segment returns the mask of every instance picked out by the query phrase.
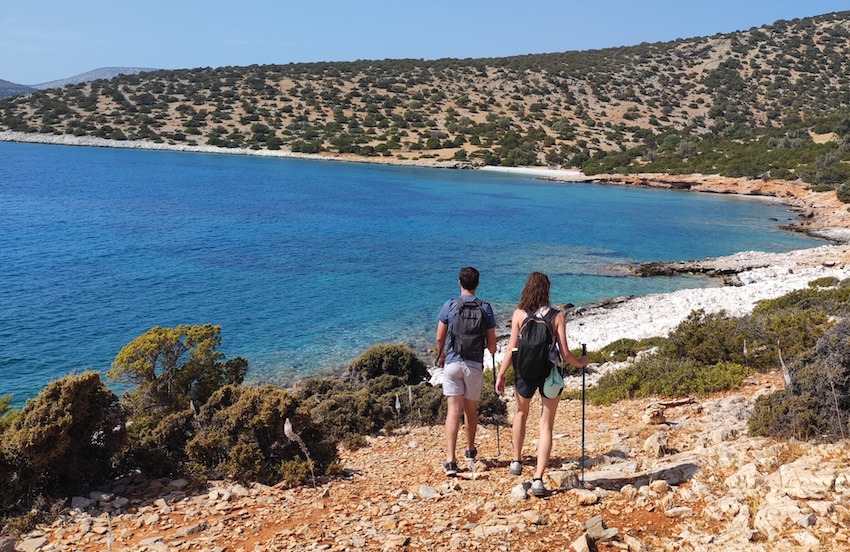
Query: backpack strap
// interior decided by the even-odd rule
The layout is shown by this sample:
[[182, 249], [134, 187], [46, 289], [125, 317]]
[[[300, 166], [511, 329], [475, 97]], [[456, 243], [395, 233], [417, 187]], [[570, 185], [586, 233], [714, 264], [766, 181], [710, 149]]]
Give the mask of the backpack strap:
[[553, 343], [557, 343], [558, 339], [554, 326], [554, 320], [557, 315], [560, 311], [551, 307], [543, 317], [544, 320], [549, 327], [552, 334], [553, 339]]

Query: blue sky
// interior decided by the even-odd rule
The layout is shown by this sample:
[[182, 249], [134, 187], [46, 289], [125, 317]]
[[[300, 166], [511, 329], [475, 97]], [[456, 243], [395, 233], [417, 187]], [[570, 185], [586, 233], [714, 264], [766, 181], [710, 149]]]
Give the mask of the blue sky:
[[592, 49], [673, 40], [749, 29], [774, 22], [850, 9], [847, 0], [551, 0], [547, 1], [465, 0], [418, 2], [403, 0], [252, 1], [232, 2], [213, 0], [202, 2], [149, 0], [137, 3], [96, 0], [35, 0], [6, 2], [0, 13], [0, 79], [23, 84], [37, 84], [76, 75], [96, 68], [114, 66], [168, 69], [278, 63], [410, 58], [477, 58]]

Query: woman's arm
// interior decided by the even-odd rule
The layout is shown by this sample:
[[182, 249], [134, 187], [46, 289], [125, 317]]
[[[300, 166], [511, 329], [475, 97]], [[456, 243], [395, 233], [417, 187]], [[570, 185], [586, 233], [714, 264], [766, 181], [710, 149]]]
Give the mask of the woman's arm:
[[505, 386], [505, 376], [512, 363], [512, 350], [517, 347], [518, 336], [520, 327], [527, 314], [523, 311], [519, 309], [515, 309], [512, 317], [511, 326], [511, 333], [508, 347], [497, 375], [495, 384], [497, 395], [503, 395]]
[[566, 326], [564, 312], [559, 312], [555, 318], [555, 327], [559, 346], [562, 358], [568, 363], [573, 366], [584, 367], [588, 365], [590, 360], [585, 356], [579, 357], [575, 357], [568, 347], [566, 336]]

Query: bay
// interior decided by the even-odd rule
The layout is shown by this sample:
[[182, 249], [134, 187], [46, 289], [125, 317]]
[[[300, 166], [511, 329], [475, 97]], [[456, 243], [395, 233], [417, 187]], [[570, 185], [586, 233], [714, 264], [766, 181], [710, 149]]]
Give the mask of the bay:
[[541, 270], [552, 278], [554, 302], [584, 304], [607, 297], [646, 294], [714, 284], [695, 277], [641, 278], [627, 276], [622, 268], [639, 262], [696, 259], [747, 250], [784, 251], [819, 245], [824, 242], [778, 229], [795, 218], [786, 207], [764, 200], [673, 191], [542, 181], [524, 175], [293, 159], [9, 143], [0, 144], [0, 396], [12, 393], [15, 406], [36, 395], [48, 382], [69, 373], [90, 369], [105, 372], [121, 347], [153, 326], [212, 323], [222, 326], [222, 353], [249, 359], [249, 382], [289, 383], [301, 377], [340, 368], [373, 343], [405, 342], [419, 350], [431, 344], [439, 306], [458, 292], [457, 273], [462, 266], [475, 265], [482, 273], [479, 295], [492, 302], [501, 323], [507, 320], [529, 272]]

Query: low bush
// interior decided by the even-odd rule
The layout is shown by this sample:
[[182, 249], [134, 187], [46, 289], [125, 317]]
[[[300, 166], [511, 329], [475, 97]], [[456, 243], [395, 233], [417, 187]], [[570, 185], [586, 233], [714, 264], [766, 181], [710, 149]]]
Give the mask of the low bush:
[[748, 423], [749, 434], [755, 436], [767, 436], [779, 439], [792, 439], [807, 440], [819, 434], [818, 427], [819, 423], [818, 414], [807, 397], [795, 395], [788, 390], [782, 390], [766, 395], [762, 395], [756, 399], [752, 415]]
[[227, 361], [217, 347], [221, 344], [220, 326], [206, 324], [202, 325], [179, 325], [174, 328], [154, 327], [125, 345], [117, 355], [108, 374], [110, 378], [136, 385], [132, 391], [125, 393], [122, 403], [129, 413], [129, 445], [120, 463], [126, 470], [139, 469], [149, 476], [170, 476], [181, 472], [186, 459], [186, 445], [195, 432], [194, 414], [216, 390], [226, 385], [241, 384], [248, 369], [247, 360], [238, 357]]
[[94, 484], [108, 479], [113, 473], [113, 458], [125, 441], [125, 418], [116, 395], [105, 386], [96, 372], [87, 372], [82, 374], [66, 376], [49, 384], [42, 393], [30, 401], [12, 417], [2, 436], [0, 459], [0, 470], [5, 487], [0, 487], [4, 509], [16, 504], [21, 508], [30, 505], [40, 496], [65, 496], [85, 490]]
[[689, 360], [698, 364], [711, 365], [720, 362], [732, 362], [762, 371], [770, 370], [779, 365], [780, 354], [786, 359], [792, 358], [812, 346], [829, 326], [829, 318], [823, 310], [803, 307], [808, 303], [802, 302], [792, 307], [780, 303], [774, 308], [763, 307], [744, 317], [730, 317], [724, 312], [708, 314], [701, 310], [692, 312], [670, 335], [659, 347], [659, 356], [674, 359]]
[[749, 426], [750, 432], [755, 435], [767, 435], [780, 438], [817, 439], [832, 441], [850, 436], [850, 328], [850, 320], [844, 319], [827, 331], [810, 351], [796, 359], [788, 369], [790, 383], [785, 390], [773, 394], [757, 402]]
[[653, 396], [674, 397], [693, 395], [703, 395], [738, 388], [750, 372], [744, 365], [728, 362], [721, 362], [711, 365], [702, 365], [690, 359], [676, 359], [654, 355], [646, 358], [628, 368], [604, 375], [595, 387], [587, 390], [587, 398], [594, 404], [610, 404], [619, 400]]
[[186, 461], [186, 445], [193, 436], [197, 427], [194, 410], [189, 408], [160, 417], [135, 415], [128, 429], [128, 444], [126, 450], [120, 455], [119, 462], [123, 472], [138, 470], [149, 476], [174, 476], [183, 472]]
[[837, 277], [821, 277], [823, 278], [818, 278], [809, 282], [808, 285], [809, 288], [820, 288], [833, 287], [839, 284], [839, 280]]
[[415, 385], [424, 381], [429, 377], [427, 366], [408, 346], [400, 344], [379, 344], [369, 348], [356, 358], [349, 366], [349, 372], [353, 379], [364, 382], [386, 374], [397, 376], [401, 378], [405, 384]]
[[744, 345], [748, 337], [745, 322], [741, 319], [728, 316], [724, 311], [708, 314], [703, 310], [695, 310], [671, 332], [667, 340], [660, 345], [659, 356], [691, 361], [695, 363], [708, 365], [723, 362], [745, 363]]
[[[289, 392], [270, 385], [259, 387], [245, 387], [230, 385], [218, 389], [201, 409], [197, 417], [199, 428], [186, 447], [189, 465], [194, 473], [201, 476], [218, 478], [229, 477], [248, 482], [274, 484], [283, 481], [293, 484], [305, 483], [313, 475], [326, 475], [337, 461], [337, 441], [328, 434], [330, 426], [316, 422], [298, 398]], [[292, 429], [307, 449], [306, 454], [299, 443], [291, 441], [285, 431], [286, 420], [290, 420]]]
[[850, 313], [850, 286], [840, 285], [836, 288], [809, 288], [792, 291], [778, 298], [759, 301], [753, 311], [753, 316], [773, 311], [785, 309], [800, 310], [813, 309], [822, 311], [828, 315], [839, 316], [844, 316]]
[[[660, 345], [665, 342], [665, 338], [658, 337], [639, 340], [625, 338], [617, 340], [608, 344], [598, 351], [589, 351], [588, 356], [591, 363], [618, 362], [623, 362], [635, 357], [638, 353]], [[578, 356], [581, 354], [580, 350], [574, 351], [574, 355]]]

